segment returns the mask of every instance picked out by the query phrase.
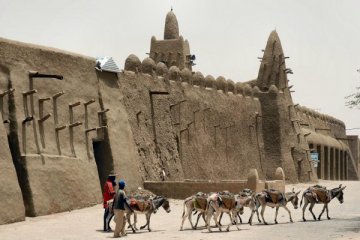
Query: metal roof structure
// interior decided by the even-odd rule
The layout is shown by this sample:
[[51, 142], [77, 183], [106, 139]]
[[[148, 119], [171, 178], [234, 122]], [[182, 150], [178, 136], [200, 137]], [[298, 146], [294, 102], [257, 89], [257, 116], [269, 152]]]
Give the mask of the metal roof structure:
[[95, 68], [100, 71], [104, 71], [116, 73], [120, 72], [120, 70], [116, 63], [115, 62], [112, 58], [113, 57], [105, 56], [104, 57], [100, 57], [96, 58], [96, 66]]

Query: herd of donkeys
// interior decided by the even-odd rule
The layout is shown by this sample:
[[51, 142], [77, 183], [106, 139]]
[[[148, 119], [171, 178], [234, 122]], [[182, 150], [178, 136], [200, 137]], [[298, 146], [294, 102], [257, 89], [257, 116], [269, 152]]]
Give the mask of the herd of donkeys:
[[[212, 217], [216, 225], [222, 232], [221, 223], [222, 215], [225, 213], [229, 215], [230, 221], [226, 229], [228, 232], [232, 225], [236, 226], [239, 230], [238, 222], [242, 223], [241, 214], [243, 214], [245, 208], [250, 208], [251, 214], [248, 223], [252, 226], [252, 218], [256, 212], [259, 223], [268, 224], [264, 218], [264, 213], [267, 206], [276, 209], [275, 216], [275, 224], [277, 224], [277, 217], [280, 206], [288, 212], [290, 221], [293, 222], [291, 212], [287, 206], [290, 201], [296, 210], [299, 205], [299, 195], [301, 191], [293, 191], [284, 193], [280, 191], [271, 189], [258, 192], [254, 192], [249, 189], [244, 189], [237, 194], [234, 194], [227, 191], [211, 193], [210, 194], [199, 192], [194, 195], [184, 199], [182, 219], [180, 229], [183, 230], [184, 221], [188, 218], [192, 228], [196, 230], [200, 218], [202, 217], [205, 223], [206, 228], [211, 232], [210, 221]], [[347, 187], [340, 184], [338, 188], [328, 189], [324, 186], [316, 185], [309, 187], [302, 193], [300, 207], [304, 201], [302, 209], [303, 215], [303, 220], [306, 221], [304, 213], [308, 205], [310, 205], [309, 210], [315, 220], [319, 220], [326, 209], [327, 218], [330, 219], [328, 212], [328, 205], [331, 200], [337, 198], [341, 204], [344, 202], [344, 194], [343, 190]], [[166, 197], [153, 195], [149, 193], [143, 194], [135, 194], [128, 198], [130, 209], [126, 210], [126, 216], [129, 227], [136, 233], [137, 214], [145, 214], [147, 223], [139, 228], [142, 229], [146, 227], [150, 232], [150, 216], [154, 213], [162, 206], [166, 212], [170, 213], [170, 206], [169, 201]], [[315, 204], [325, 204], [317, 219], [312, 210]], [[191, 219], [192, 215], [197, 215], [197, 220], [194, 226]], [[131, 215], [134, 215], [134, 219], [131, 223]], [[261, 219], [258, 215], [260, 210]]]

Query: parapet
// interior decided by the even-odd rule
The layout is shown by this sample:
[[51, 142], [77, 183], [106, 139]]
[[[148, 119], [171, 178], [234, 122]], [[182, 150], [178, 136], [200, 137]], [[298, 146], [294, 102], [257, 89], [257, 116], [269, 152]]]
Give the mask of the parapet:
[[258, 86], [254, 86], [256, 87], [253, 87], [252, 92], [253, 90], [253, 95], [257, 97], [261, 91], [260, 90]]
[[203, 87], [205, 86], [204, 81], [205, 83], [204, 78], [204, 77], [202, 73], [200, 72], [196, 72], [192, 77], [192, 84], [198, 86]]
[[178, 81], [180, 80], [180, 72], [179, 68], [175, 66], [171, 66], [169, 70], [169, 80], [173, 80]]
[[228, 79], [227, 82], [227, 88], [228, 92], [231, 92], [235, 94], [236, 93], [235, 88], [235, 83], [230, 79]]
[[244, 85], [243, 83], [237, 82], [235, 85], [236, 94], [244, 95]]
[[252, 94], [252, 89], [250, 85], [249, 84], [245, 84], [244, 89], [244, 95], [246, 96], [250, 96], [251, 97], [253, 93]]
[[215, 78], [211, 75], [207, 75], [205, 78], [205, 87], [208, 88], [214, 88], [214, 86], [216, 90], [216, 82]]
[[223, 90], [221, 91], [226, 92], [227, 88], [227, 83], [224, 77], [223, 76], [219, 76], [216, 80], [216, 85], [218, 90]]
[[342, 121], [326, 114], [322, 114], [312, 109], [308, 108], [307, 107], [298, 105], [295, 109], [296, 109], [297, 112], [301, 112], [303, 114], [312, 118], [316, 118], [321, 120], [329, 124], [332, 124], [337, 125], [345, 129], [345, 123]]
[[181, 81], [184, 82], [188, 82], [186, 83], [191, 84], [191, 79], [192, 75], [191, 71], [187, 68], [183, 68], [180, 73]]
[[168, 69], [166, 65], [162, 62], [159, 62], [156, 66], [156, 74], [159, 76], [164, 76], [168, 73]]
[[139, 58], [136, 55], [132, 54], [128, 56], [125, 62], [124, 70], [129, 71], [138, 72], [139, 71], [141, 66], [141, 62]]
[[276, 94], [280, 91], [278, 89], [275, 85], [271, 85], [269, 89], [269, 93]]
[[145, 58], [142, 62], [142, 66], [141, 67], [142, 73], [144, 73], [152, 75], [154, 73], [155, 69], [155, 64], [154, 60], [148, 57], [149, 58]]

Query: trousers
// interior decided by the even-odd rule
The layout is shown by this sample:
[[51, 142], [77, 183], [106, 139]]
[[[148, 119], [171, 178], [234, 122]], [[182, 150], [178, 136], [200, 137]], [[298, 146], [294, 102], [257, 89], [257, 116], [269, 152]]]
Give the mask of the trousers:
[[125, 218], [125, 211], [123, 210], [118, 209], [114, 209], [114, 218], [116, 225], [114, 232], [114, 237], [120, 237], [120, 233], [123, 237], [124, 236], [126, 235], [125, 230], [126, 219]]
[[110, 208], [105, 208], [104, 215], [104, 231], [110, 231], [111, 227], [110, 229], [110, 222], [112, 218], [115, 215], [108, 209]]

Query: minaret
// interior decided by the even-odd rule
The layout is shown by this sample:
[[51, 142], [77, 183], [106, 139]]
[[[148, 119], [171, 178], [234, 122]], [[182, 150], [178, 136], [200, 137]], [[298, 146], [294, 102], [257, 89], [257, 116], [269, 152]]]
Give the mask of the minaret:
[[172, 39], [178, 39], [179, 37], [179, 31], [178, 22], [176, 17], [172, 10], [171, 11], [167, 13], [165, 23], [164, 34], [164, 38], [165, 40]]
[[275, 85], [279, 90], [283, 90], [287, 85], [288, 79], [287, 81], [286, 71], [287, 71], [285, 63], [285, 58], [279, 37], [275, 30], [271, 32], [271, 33], [268, 39], [266, 47], [262, 58], [257, 80], [259, 88], [263, 91], [267, 91], [271, 85]]
[[166, 64], [169, 69], [172, 66], [177, 66], [180, 70], [184, 68], [192, 69], [193, 61], [194, 59], [190, 53], [190, 49], [188, 41], [183, 39], [183, 37], [179, 35], [179, 28], [177, 18], [172, 10], [167, 13], [165, 21], [164, 36], [164, 40], [157, 40], [154, 36], [151, 38], [150, 57], [156, 62], [154, 63], [162, 62]]

